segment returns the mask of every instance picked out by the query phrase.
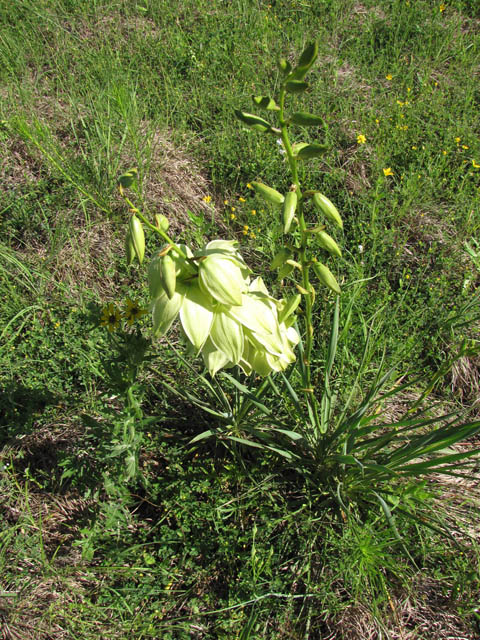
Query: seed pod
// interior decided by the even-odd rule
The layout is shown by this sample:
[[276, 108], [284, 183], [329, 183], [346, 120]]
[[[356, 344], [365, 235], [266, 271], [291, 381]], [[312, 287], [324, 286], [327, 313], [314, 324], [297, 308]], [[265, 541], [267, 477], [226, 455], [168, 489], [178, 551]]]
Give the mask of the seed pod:
[[135, 255], [135, 251], [130, 231], [128, 231], [125, 238], [125, 250], [126, 254], [127, 264], [129, 266], [131, 265], [134, 259]]
[[323, 124], [323, 119], [319, 116], [314, 115], [306, 112], [295, 112], [290, 118], [291, 123], [303, 126], [319, 126]]
[[282, 248], [274, 257], [270, 265], [270, 269], [273, 270], [282, 266], [285, 262], [291, 258], [293, 254], [292, 251], [286, 248]]
[[313, 201], [316, 207], [322, 211], [326, 218], [333, 222], [343, 230], [343, 222], [337, 209], [333, 203], [325, 196], [318, 192], [313, 195]]
[[172, 299], [175, 292], [176, 284], [176, 264], [169, 253], [163, 257], [161, 264], [161, 271], [162, 283], [164, 288], [167, 295], [170, 300]]
[[129, 222], [129, 229], [133, 244], [136, 256], [140, 264], [142, 264], [144, 256], [145, 250], [145, 238], [144, 234], [143, 227], [139, 219], [134, 215], [132, 215]]
[[285, 198], [281, 193], [270, 187], [262, 183], [258, 182], [252, 182], [251, 184], [255, 191], [266, 200], [274, 204], [280, 205], [283, 204]]
[[283, 231], [285, 234], [289, 232], [295, 213], [297, 205], [297, 194], [293, 191], [289, 191], [285, 197], [283, 209]]
[[321, 283], [325, 285], [335, 293], [340, 295], [341, 291], [336, 279], [328, 268], [328, 267], [323, 264], [318, 262], [313, 262], [313, 268], [315, 272]]
[[256, 115], [240, 111], [241, 110], [235, 110], [235, 114], [239, 120], [240, 120], [245, 124], [250, 127], [261, 132], [271, 131], [271, 126], [269, 122], [262, 118]]
[[319, 231], [317, 234], [317, 238], [319, 242], [320, 246], [331, 254], [341, 258], [341, 251], [338, 245], [332, 237], [324, 231]]

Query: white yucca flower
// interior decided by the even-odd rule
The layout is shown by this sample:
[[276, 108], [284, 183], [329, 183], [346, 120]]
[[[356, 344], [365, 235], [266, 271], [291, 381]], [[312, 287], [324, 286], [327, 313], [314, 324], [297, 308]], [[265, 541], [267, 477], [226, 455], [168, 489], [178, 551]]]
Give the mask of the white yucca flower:
[[173, 255], [176, 267], [175, 291], [170, 298], [167, 294], [162, 269], [162, 250], [149, 267], [149, 283], [152, 299], [154, 333], [160, 336], [165, 335], [178, 315], [184, 332], [197, 354], [201, 354], [212, 377], [222, 368], [239, 365], [247, 375], [253, 371], [264, 377], [273, 371], [282, 371], [296, 359], [293, 349], [299, 341], [298, 333], [292, 326], [294, 319], [293, 314], [301, 296], [290, 302], [276, 300], [270, 296], [261, 277], [250, 282], [250, 271], [235, 247], [235, 241], [216, 240], [207, 244], [205, 248], [194, 254], [186, 246], [180, 246], [187, 259]]

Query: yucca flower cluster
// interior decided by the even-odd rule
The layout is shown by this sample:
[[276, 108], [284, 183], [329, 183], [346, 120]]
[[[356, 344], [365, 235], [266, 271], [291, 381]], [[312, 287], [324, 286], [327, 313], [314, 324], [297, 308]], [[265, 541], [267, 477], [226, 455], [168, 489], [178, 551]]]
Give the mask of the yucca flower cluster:
[[247, 375], [253, 371], [262, 376], [266, 376], [272, 372], [285, 370], [296, 358], [293, 349], [299, 341], [299, 336], [293, 325], [295, 318], [294, 313], [301, 299], [301, 295], [294, 295], [287, 300], [277, 300], [271, 296], [261, 278], [250, 279], [251, 273], [237, 249], [235, 241], [214, 240], [195, 253], [185, 245], [167, 245], [154, 256], [149, 267], [149, 285], [152, 303], [154, 333], [158, 336], [165, 335], [179, 314], [183, 332], [197, 354], [201, 354], [209, 372], [213, 377], [221, 368], [239, 365]]

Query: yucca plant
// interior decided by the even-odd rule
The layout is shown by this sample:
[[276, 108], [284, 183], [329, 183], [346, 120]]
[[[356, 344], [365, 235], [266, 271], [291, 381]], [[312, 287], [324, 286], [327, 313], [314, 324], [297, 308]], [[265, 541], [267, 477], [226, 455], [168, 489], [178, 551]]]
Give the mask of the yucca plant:
[[[168, 221], [162, 217], [150, 222], [124, 193], [135, 182], [135, 169], [120, 177], [120, 190], [132, 212], [126, 241], [128, 261], [144, 259], [144, 226], [161, 236], [165, 244], [154, 256], [149, 265], [149, 284], [152, 301], [154, 333], [164, 337], [178, 315], [192, 354], [202, 356], [207, 372], [200, 375], [183, 355], [176, 353], [195, 374], [205, 393], [202, 398], [162, 378], [162, 383], [173, 393], [178, 394], [212, 416], [213, 426], [192, 439], [190, 446], [213, 436], [224, 442], [273, 452], [317, 490], [319, 499], [335, 503], [340, 511], [361, 511], [360, 506], [377, 503], [396, 532], [393, 511], [416, 518], [434, 528], [442, 527], [433, 515], [417, 514], [422, 508], [423, 479], [431, 474], [466, 475], [479, 449], [472, 447], [453, 449], [456, 443], [467, 440], [480, 431], [480, 422], [464, 423], [457, 412], [438, 414], [428, 403], [428, 395], [453, 362], [449, 362], [426, 385], [419, 379], [397, 374], [394, 367], [378, 366], [375, 378], [365, 390], [364, 381], [371, 354], [367, 330], [363, 356], [348, 390], [334, 377], [340, 322], [341, 288], [326, 262], [342, 256], [341, 248], [326, 230], [330, 225], [342, 230], [343, 221], [335, 205], [320, 191], [302, 188], [299, 166], [326, 153], [325, 143], [291, 142], [292, 127], [320, 127], [323, 117], [302, 111], [286, 112], [287, 98], [296, 98], [309, 88], [305, 79], [319, 53], [316, 42], [306, 46], [295, 67], [282, 58], [278, 63], [281, 79], [277, 101], [269, 96], [254, 96], [254, 105], [266, 111], [266, 117], [242, 111], [235, 113], [244, 126], [281, 143], [291, 175], [291, 185], [286, 194], [260, 181], [252, 181], [251, 186], [270, 205], [283, 232], [283, 245], [278, 250], [271, 265], [291, 293], [279, 301], [271, 296], [261, 277], [253, 278], [234, 241], [216, 240], [197, 250], [176, 243], [167, 235]], [[323, 367], [311, 365], [315, 334], [314, 313], [317, 287], [325, 287], [336, 298]], [[410, 390], [417, 391], [417, 397], [394, 421], [382, 418], [382, 406]], [[463, 344], [457, 358], [468, 352]]]

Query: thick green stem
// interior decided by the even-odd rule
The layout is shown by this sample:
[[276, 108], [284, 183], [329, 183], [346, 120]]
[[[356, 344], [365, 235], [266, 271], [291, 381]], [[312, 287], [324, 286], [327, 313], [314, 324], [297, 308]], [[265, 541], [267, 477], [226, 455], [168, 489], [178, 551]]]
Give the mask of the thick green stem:
[[284, 147], [292, 176], [293, 183], [298, 197], [298, 205], [297, 210], [298, 224], [301, 235], [301, 239], [299, 251], [299, 259], [302, 269], [302, 288], [309, 293], [304, 295], [305, 303], [305, 327], [306, 333], [304, 355], [305, 373], [303, 383], [306, 399], [312, 410], [316, 427], [319, 427], [320, 422], [311, 381], [311, 365], [310, 361], [313, 344], [312, 303], [311, 287], [309, 277], [309, 261], [307, 255], [308, 234], [304, 216], [301, 187], [298, 175], [297, 159], [294, 155], [288, 134], [287, 124], [284, 114], [284, 106], [286, 94], [285, 86], [281, 88], [279, 102], [279, 122], [282, 142]]

